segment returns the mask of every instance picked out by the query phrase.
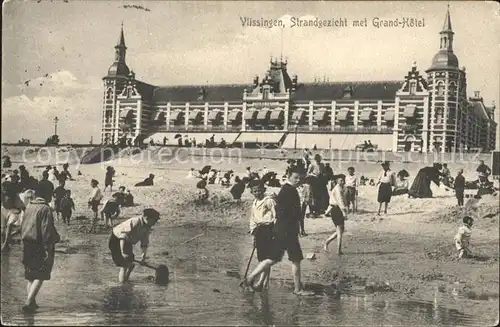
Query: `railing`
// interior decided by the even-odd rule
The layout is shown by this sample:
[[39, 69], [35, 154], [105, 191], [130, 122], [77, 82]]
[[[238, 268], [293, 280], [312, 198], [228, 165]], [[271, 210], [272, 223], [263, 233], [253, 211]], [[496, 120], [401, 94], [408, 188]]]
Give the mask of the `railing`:
[[238, 126], [228, 125], [225, 130], [228, 131], [236, 132], [240, 132], [242, 130], [242, 126], [240, 125]]
[[[310, 129], [309, 125], [303, 126], [305, 125], [301, 125], [297, 126], [297, 131], [310, 131]], [[295, 131], [295, 126], [292, 127], [288, 129], [294, 131]]]
[[186, 130], [191, 131], [205, 131], [206, 129], [204, 125], [196, 125], [194, 126], [188, 125]]

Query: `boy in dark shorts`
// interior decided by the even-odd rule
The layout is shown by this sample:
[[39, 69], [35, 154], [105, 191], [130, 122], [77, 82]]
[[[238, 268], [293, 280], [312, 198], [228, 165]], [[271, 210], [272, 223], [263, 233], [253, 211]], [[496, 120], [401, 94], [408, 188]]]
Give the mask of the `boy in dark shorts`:
[[64, 187], [65, 187], [65, 181], [63, 180], [59, 180], [59, 186], [55, 188], [54, 193], [53, 191], [54, 203], [54, 207], [56, 214], [57, 221], [58, 220], [60, 220], [61, 208], [61, 200], [64, 196], [66, 191]]
[[73, 210], [75, 210], [75, 205], [72, 198], [71, 197], [71, 190], [65, 190], [65, 195], [61, 200], [60, 206], [62, 218], [64, 223], [68, 225], [70, 224], [70, 220]]
[[291, 170], [290, 174], [286, 182], [282, 187], [276, 199], [276, 221], [273, 230], [273, 249], [270, 254], [272, 258], [263, 260], [258, 265], [252, 273], [240, 283], [240, 286], [253, 288], [253, 282], [256, 277], [266, 271], [273, 265], [281, 261], [286, 250], [288, 254], [289, 259], [292, 263], [292, 271], [294, 283], [294, 289], [293, 293], [300, 296], [307, 296], [314, 295], [314, 292], [305, 291], [301, 282], [300, 263], [303, 259], [303, 255], [299, 241], [299, 222], [301, 218], [301, 203], [297, 188], [301, 178], [301, 171], [298, 167]]
[[160, 216], [159, 212], [151, 208], [144, 209], [143, 215], [131, 218], [121, 223], [113, 228], [109, 241], [109, 248], [111, 251], [112, 258], [116, 266], [120, 267], [119, 277], [119, 281], [123, 283], [129, 280], [130, 275], [135, 266], [134, 261], [133, 246], [140, 241], [142, 251], [141, 262], [145, 262], [147, 250], [149, 245], [149, 236], [152, 228], [157, 222]]
[[356, 203], [357, 189], [357, 178], [355, 174], [355, 170], [354, 167], [350, 167], [347, 169], [348, 173], [345, 177], [345, 197], [347, 208], [348, 213], [350, 210], [351, 204], [352, 206], [352, 212], [354, 213], [357, 208], [355, 208]]
[[339, 176], [336, 180], [336, 185], [333, 189], [330, 194], [330, 205], [327, 211], [330, 215], [333, 222], [337, 230], [326, 240], [324, 244], [324, 249], [327, 253], [329, 243], [330, 243], [337, 238], [338, 242], [338, 246], [337, 250], [338, 256], [343, 254], [341, 250], [342, 242], [342, 238], [344, 231], [344, 222], [347, 216], [347, 208], [344, 190], [345, 181], [343, 177]]
[[113, 223], [112, 218], [116, 218], [120, 215], [120, 210], [119, 193], [114, 193], [111, 199], [107, 200], [104, 204], [102, 209], [101, 210], [101, 217], [103, 221], [104, 219], [105, 226], [112, 228], [113, 227]]
[[53, 190], [48, 183], [40, 183], [35, 191], [35, 198], [26, 209], [21, 228], [21, 237], [23, 244], [23, 263], [25, 270], [25, 279], [28, 280], [27, 290], [28, 294], [25, 304], [22, 309], [25, 312], [34, 312], [38, 307], [36, 301], [36, 297], [41, 288], [44, 281], [51, 279], [51, 273], [54, 262], [55, 248], [55, 244], [60, 241], [60, 237], [55, 227], [53, 213], [49, 205]]
[[[252, 204], [250, 219], [250, 232], [254, 237], [254, 247], [256, 248], [258, 261], [261, 262], [266, 259], [272, 259], [273, 241], [272, 229], [276, 218], [275, 202], [273, 196], [265, 194], [266, 189], [262, 180], [252, 180], [249, 185], [252, 195], [254, 195], [255, 199]], [[266, 269], [260, 276], [259, 280], [254, 287], [255, 289], [259, 290], [264, 287], [270, 273], [270, 266], [267, 271]]]

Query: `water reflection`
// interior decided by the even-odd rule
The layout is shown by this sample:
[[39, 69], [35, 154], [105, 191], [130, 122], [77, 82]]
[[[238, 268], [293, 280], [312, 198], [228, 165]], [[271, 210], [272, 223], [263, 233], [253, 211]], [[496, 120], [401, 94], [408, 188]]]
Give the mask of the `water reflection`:
[[[26, 293], [21, 260], [21, 248], [16, 246], [11, 253], [2, 257], [1, 275], [2, 297], [2, 317], [5, 323], [27, 325], [168, 325], [352, 325], [404, 325], [409, 321], [417, 325], [483, 325], [485, 318], [466, 316], [453, 309], [448, 309], [449, 300], [436, 289], [433, 301], [428, 302], [410, 301], [403, 302], [378, 300], [376, 296], [367, 294], [341, 294], [327, 285], [311, 284], [319, 295], [308, 298], [299, 298], [292, 294], [292, 284], [279, 285], [276, 280], [272, 280], [268, 292], [254, 293], [241, 292], [237, 285], [238, 280], [227, 276], [203, 261], [194, 259], [187, 265], [176, 268], [171, 265], [171, 283], [166, 287], [160, 287], [147, 281], [152, 272], [142, 267], [137, 267], [132, 276], [132, 284], [116, 285], [118, 271], [111, 261], [107, 252], [101, 245], [103, 239], [90, 239], [86, 250], [72, 255], [58, 255], [52, 280], [46, 283], [40, 294], [40, 310], [34, 315], [25, 315], [19, 312]], [[228, 260], [222, 269], [245, 267], [248, 256], [241, 248], [242, 255], [233, 261]], [[220, 243], [227, 239], [228, 244], [234, 241], [230, 231], [220, 231], [217, 238]], [[159, 252], [164, 251], [159, 240], [165, 232], [157, 230]], [[182, 240], [192, 237], [183, 235]]]

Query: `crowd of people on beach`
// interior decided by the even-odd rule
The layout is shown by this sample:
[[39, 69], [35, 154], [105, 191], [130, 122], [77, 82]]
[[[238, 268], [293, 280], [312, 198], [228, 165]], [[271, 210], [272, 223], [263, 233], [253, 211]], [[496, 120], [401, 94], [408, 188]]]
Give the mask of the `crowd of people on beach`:
[[[255, 269], [248, 274], [248, 268], [239, 286], [257, 291], [267, 287], [272, 266], [281, 261], [286, 251], [292, 264], [292, 275], [294, 283], [294, 294], [301, 296], [314, 295], [305, 289], [301, 280], [301, 261], [305, 258], [298, 238], [307, 236], [304, 222], [306, 218], [330, 217], [335, 229], [323, 243], [323, 248], [326, 252], [330, 243], [337, 239], [337, 255], [343, 255], [342, 246], [345, 222], [349, 215], [357, 213], [360, 186], [368, 184], [377, 187], [378, 215], [386, 214], [393, 196], [406, 195], [410, 198], [428, 198], [433, 196], [429, 184], [444, 185], [448, 189], [454, 189], [459, 206], [464, 205], [464, 191], [468, 188], [477, 189], [476, 199], [486, 194], [496, 195], [498, 191], [488, 179], [491, 169], [482, 162], [477, 169], [478, 179], [472, 182], [466, 182], [461, 168], [453, 180], [446, 164], [437, 164], [420, 169], [410, 188], [408, 181], [409, 174], [405, 169], [396, 173], [392, 171], [389, 162], [382, 162], [379, 177], [374, 179], [356, 175], [355, 167], [348, 167], [345, 173], [334, 174], [332, 167], [317, 153], [311, 161], [312, 154], [306, 150], [300, 160], [287, 160], [287, 166], [282, 177], [266, 168], [254, 172], [249, 166], [242, 175], [230, 170], [224, 173], [207, 165], [198, 171], [193, 168], [188, 172], [188, 179], [199, 179], [196, 184], [196, 203], [205, 203], [209, 198], [208, 186], [217, 184], [229, 188], [229, 192], [235, 201], [239, 202], [247, 188], [254, 198], [250, 209], [249, 230], [254, 240], [254, 247], [259, 263]], [[69, 165], [65, 164], [59, 172], [57, 167], [47, 166], [39, 180], [31, 176], [23, 165], [8, 175], [2, 173], [2, 252], [8, 249], [12, 236], [18, 232], [23, 245], [23, 261], [28, 295], [22, 310], [26, 312], [34, 312], [38, 307], [36, 297], [44, 281], [50, 280], [54, 262], [55, 244], [61, 240], [54, 223], [57, 219], [68, 225], [75, 207], [71, 191], [66, 188], [66, 182], [74, 180], [69, 170]], [[115, 170], [110, 166], [106, 169], [103, 192], [99, 187], [99, 183], [95, 178], [90, 181], [90, 194], [87, 203], [92, 212], [92, 220], [95, 224], [99, 218], [99, 209], [104, 226], [110, 230], [108, 246], [114, 263], [119, 269], [119, 282], [128, 281], [136, 263], [145, 264], [151, 229], [160, 218], [160, 213], [152, 208], [146, 208], [140, 216], [130, 218], [115, 225], [113, 219], [119, 216], [123, 207], [134, 205], [134, 198], [124, 186], [120, 186], [118, 192], [113, 193]], [[471, 252], [469, 248], [473, 218], [466, 216], [454, 239], [459, 258], [467, 257]], [[154, 174], [150, 174], [144, 181], [137, 183], [135, 187], [146, 187], [154, 185]], [[136, 261], [132, 247], [137, 243], [141, 244], [142, 253], [140, 260]], [[112, 197], [104, 201], [103, 193], [109, 189]], [[276, 193], [267, 193], [267, 187], [280, 189]]]

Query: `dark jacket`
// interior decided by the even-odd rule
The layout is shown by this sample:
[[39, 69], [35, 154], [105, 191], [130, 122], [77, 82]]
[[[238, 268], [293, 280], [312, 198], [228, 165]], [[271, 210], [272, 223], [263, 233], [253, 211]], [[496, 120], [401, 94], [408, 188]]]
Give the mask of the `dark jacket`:
[[465, 179], [463, 175], [457, 175], [454, 182], [454, 188], [455, 190], [459, 190], [463, 191], [465, 188], [465, 183], [466, 183]]
[[27, 208], [25, 212], [21, 227], [21, 238], [24, 242], [28, 242], [48, 245], [57, 243], [60, 241], [60, 237], [55, 227], [53, 214], [52, 210], [45, 199], [40, 198], [34, 199]]
[[297, 237], [299, 232], [299, 222], [301, 218], [301, 202], [299, 194], [296, 188], [286, 182], [282, 187], [276, 199], [276, 219], [275, 230], [278, 236], [291, 237]]

